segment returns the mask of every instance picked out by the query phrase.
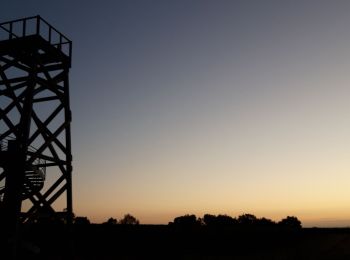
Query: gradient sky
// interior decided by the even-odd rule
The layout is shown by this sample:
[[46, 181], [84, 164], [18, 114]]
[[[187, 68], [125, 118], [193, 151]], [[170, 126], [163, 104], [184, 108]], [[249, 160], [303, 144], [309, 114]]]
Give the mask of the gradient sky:
[[[39, 14], [73, 40], [73, 66], [70, 73], [74, 170], [74, 210], [77, 215], [88, 216], [93, 222], [101, 222], [111, 217], [120, 218], [126, 213], [134, 214], [143, 223], [165, 223], [182, 214], [193, 213], [201, 217], [204, 213], [237, 215], [249, 213], [277, 220], [288, 215], [295, 215], [307, 226], [350, 226], [350, 1], [269, 0], [243, 1], [149, 0], [129, 1], [42, 1], [1, 0], [0, 16], [3, 21]], [[56, 208], [60, 210], [65, 206], [59, 202]]]

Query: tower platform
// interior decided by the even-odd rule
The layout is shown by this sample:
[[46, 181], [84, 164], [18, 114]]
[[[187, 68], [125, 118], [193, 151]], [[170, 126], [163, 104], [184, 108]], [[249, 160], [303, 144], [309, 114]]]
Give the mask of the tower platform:
[[70, 67], [71, 66], [72, 46], [72, 41], [70, 40], [55, 28], [42, 18], [39, 16], [32, 16], [34, 17], [25, 18], [2, 23], [0, 23], [0, 56], [11, 55], [9, 56], [18, 58], [21, 63], [30, 66], [29, 62], [31, 62], [31, 54], [38, 53], [41, 64], [63, 63]]

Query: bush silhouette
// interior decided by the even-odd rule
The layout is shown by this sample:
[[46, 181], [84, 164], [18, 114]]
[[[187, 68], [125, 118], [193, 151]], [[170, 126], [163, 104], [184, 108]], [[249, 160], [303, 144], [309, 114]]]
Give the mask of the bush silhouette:
[[135, 217], [130, 214], [126, 214], [120, 221], [119, 224], [128, 225], [137, 225], [139, 224], [139, 220], [135, 218]]
[[112, 225], [116, 225], [118, 223], [117, 219], [110, 217], [112, 218], [110, 218], [105, 222], [102, 224]]
[[74, 224], [81, 225], [86, 225], [90, 224], [90, 220], [86, 217], [75, 217], [74, 222]]

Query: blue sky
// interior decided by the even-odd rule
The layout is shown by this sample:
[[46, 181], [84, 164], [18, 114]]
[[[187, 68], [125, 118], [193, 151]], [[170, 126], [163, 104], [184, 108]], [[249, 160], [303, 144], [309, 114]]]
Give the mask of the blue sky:
[[70, 73], [74, 167], [74, 207], [77, 215], [86, 215], [94, 221], [101, 222], [110, 217], [120, 217], [125, 213], [132, 213], [144, 223], [166, 223], [181, 214], [225, 213], [235, 215], [249, 212], [257, 215], [278, 219], [287, 215], [296, 215], [307, 225], [350, 225], [349, 161], [350, 149], [349, 89], [350, 3], [343, 1], [63, 1], [57, 2], [5, 0], [0, 11], [0, 16], [3, 21], [39, 14], [73, 40], [73, 65]]

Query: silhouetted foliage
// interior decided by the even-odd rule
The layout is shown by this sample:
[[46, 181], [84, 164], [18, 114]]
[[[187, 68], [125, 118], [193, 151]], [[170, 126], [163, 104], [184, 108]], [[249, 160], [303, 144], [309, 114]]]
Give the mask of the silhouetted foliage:
[[216, 225], [216, 216], [214, 215], [209, 214], [205, 214], [203, 217], [203, 223], [208, 226], [212, 226]]
[[75, 217], [74, 222], [74, 224], [81, 225], [88, 225], [90, 224], [90, 220], [86, 217]]
[[301, 228], [301, 222], [295, 217], [289, 216], [277, 223], [270, 219], [263, 217], [258, 219], [255, 215], [249, 214], [242, 214], [236, 218], [226, 215], [217, 215], [205, 214], [202, 218], [198, 218], [194, 215], [187, 215], [176, 217], [173, 222], [169, 222], [169, 225], [173, 225], [183, 227], [203, 226], [210, 227], [218, 228], [223, 227], [238, 227], [240, 228], [245, 227], [262, 228], [266, 229], [273, 228], [282, 227], [290, 229], [297, 229]]
[[293, 216], [287, 216], [287, 217], [281, 220], [278, 224], [283, 227], [289, 228], [298, 229], [302, 227], [301, 222], [297, 217]]
[[238, 217], [238, 222], [239, 224], [244, 226], [253, 225], [257, 223], [257, 219], [256, 216], [255, 216], [251, 214], [243, 214]]
[[220, 225], [226, 226], [230, 225], [234, 225], [238, 223], [237, 219], [234, 218], [230, 216], [226, 215], [218, 215], [216, 218], [217, 223]]
[[110, 217], [112, 218], [110, 218], [105, 222], [102, 224], [112, 225], [116, 225], [118, 223], [117, 219]]
[[139, 224], [139, 220], [135, 218], [135, 217], [130, 214], [126, 214], [120, 221], [119, 224], [128, 225], [137, 225]]
[[173, 224], [177, 226], [185, 227], [189, 227], [198, 226], [202, 223], [201, 222], [196, 216], [192, 214], [193, 215], [186, 214], [188, 215], [180, 216], [175, 218]]
[[256, 220], [256, 224], [263, 227], [271, 227], [276, 225], [277, 224], [273, 221], [269, 219], [262, 217], [264, 218], [261, 218]]
[[203, 218], [203, 223], [208, 226], [218, 227], [221, 226], [230, 226], [235, 225], [238, 223], [237, 219], [231, 217], [231, 216], [226, 215], [222, 215], [214, 216], [216, 215], [205, 214]]

